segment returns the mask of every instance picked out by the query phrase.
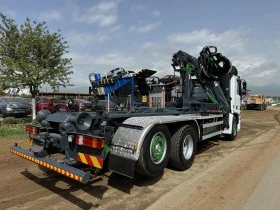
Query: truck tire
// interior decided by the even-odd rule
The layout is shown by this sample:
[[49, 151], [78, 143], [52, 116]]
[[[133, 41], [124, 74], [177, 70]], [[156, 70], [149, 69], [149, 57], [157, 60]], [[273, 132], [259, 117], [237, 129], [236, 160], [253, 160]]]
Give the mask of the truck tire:
[[237, 135], [237, 120], [235, 116], [233, 116], [232, 125], [232, 130], [231, 134], [225, 134], [225, 136], [226, 140], [233, 141], [236, 139]]
[[193, 127], [189, 125], [186, 125], [177, 130], [171, 138], [171, 151], [169, 163], [171, 167], [172, 167], [179, 170], [186, 170], [190, 168], [194, 161], [196, 153], [198, 137]]
[[150, 131], [145, 138], [140, 152], [140, 156], [136, 164], [136, 172], [143, 175], [153, 177], [159, 176], [162, 173], [168, 162], [170, 154], [170, 134], [168, 129], [167, 126], [163, 125], [155, 125]]

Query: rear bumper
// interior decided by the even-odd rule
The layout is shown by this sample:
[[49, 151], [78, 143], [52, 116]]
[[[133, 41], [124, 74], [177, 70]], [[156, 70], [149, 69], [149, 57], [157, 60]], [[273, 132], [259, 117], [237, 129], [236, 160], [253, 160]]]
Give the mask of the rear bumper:
[[84, 184], [88, 182], [90, 178], [90, 174], [85, 172], [81, 170], [68, 165], [64, 163], [61, 163], [45, 157], [38, 157], [36, 156], [32, 153], [28, 151], [16, 146], [12, 146], [11, 148], [10, 146], [10, 152], [28, 160], [38, 164], [63, 175], [65, 176], [73, 179]]
[[261, 107], [262, 104], [247, 104], [246, 107], [247, 108], [251, 109], [255, 109]]

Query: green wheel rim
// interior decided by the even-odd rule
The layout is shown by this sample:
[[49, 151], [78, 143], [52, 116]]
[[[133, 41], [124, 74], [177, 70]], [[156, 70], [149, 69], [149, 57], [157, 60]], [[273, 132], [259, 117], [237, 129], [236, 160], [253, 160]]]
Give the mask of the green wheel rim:
[[150, 148], [150, 155], [152, 162], [156, 164], [159, 164], [163, 161], [166, 154], [167, 149], [167, 145], [166, 138], [164, 134], [160, 132], [157, 132], [153, 137], [151, 141]]

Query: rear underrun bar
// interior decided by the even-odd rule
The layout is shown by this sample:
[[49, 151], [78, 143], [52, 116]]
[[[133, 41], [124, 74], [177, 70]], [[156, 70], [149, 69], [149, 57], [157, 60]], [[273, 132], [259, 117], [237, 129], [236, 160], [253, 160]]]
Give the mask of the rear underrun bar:
[[14, 154], [33, 162], [52, 170], [65, 176], [75, 180], [84, 184], [86, 184], [90, 179], [90, 174], [85, 172], [81, 170], [70, 166], [64, 163], [60, 163], [50, 159], [43, 157], [37, 157], [32, 153], [28, 151], [16, 146], [12, 146], [9, 151]]

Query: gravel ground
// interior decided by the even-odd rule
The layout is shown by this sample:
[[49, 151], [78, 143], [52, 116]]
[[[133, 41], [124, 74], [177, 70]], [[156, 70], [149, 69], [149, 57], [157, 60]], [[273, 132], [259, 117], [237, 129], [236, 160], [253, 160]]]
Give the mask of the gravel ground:
[[[50, 171], [40, 169], [35, 164], [9, 153], [8, 148], [15, 142], [9, 139], [0, 139], [0, 165], [1, 169], [0, 190], [0, 209], [123, 209], [209, 209], [254, 209], [254, 199], [263, 193], [261, 185], [265, 182], [268, 171], [277, 170], [275, 162], [279, 162], [278, 154], [280, 150], [279, 142], [280, 138], [280, 108], [269, 107], [269, 109], [264, 111], [245, 110], [242, 114], [242, 131], [238, 133], [238, 138], [233, 142], [224, 141], [220, 139], [199, 144], [199, 150], [193, 165], [189, 170], [181, 172], [166, 168], [163, 175], [157, 178], [150, 179], [137, 175], [133, 180], [113, 173], [108, 173], [91, 181], [86, 186]], [[28, 147], [28, 139], [16, 140], [24, 147]], [[280, 201], [276, 199], [272, 206], [279, 205]]]

